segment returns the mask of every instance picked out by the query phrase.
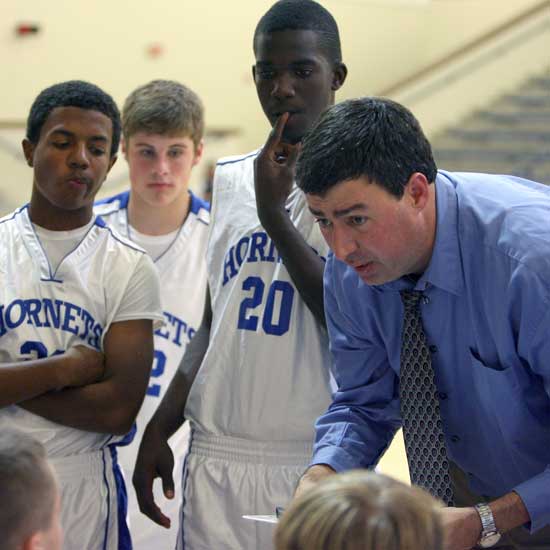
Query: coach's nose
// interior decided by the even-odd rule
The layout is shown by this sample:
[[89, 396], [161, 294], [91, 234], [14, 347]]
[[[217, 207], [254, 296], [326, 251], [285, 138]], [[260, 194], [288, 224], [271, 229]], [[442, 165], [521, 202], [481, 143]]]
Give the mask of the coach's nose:
[[329, 245], [338, 259], [345, 262], [351, 262], [355, 253], [359, 249], [358, 244], [350, 231], [345, 227], [339, 227], [338, 224], [335, 224], [332, 231], [331, 241]]

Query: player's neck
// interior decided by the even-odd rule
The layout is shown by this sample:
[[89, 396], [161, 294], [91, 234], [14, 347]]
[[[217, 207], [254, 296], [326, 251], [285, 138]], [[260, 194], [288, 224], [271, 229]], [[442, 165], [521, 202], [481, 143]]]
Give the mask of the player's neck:
[[66, 210], [58, 208], [51, 204], [45, 205], [40, 203], [33, 197], [30, 202], [29, 207], [29, 217], [32, 223], [50, 231], [68, 231], [82, 227], [89, 223], [93, 215], [93, 208], [91, 205], [75, 210]]
[[170, 233], [176, 230], [183, 224], [187, 217], [190, 206], [190, 194], [187, 192], [183, 193], [174, 201], [168, 205], [158, 206], [154, 206], [140, 199], [137, 193], [131, 192], [128, 207], [128, 219], [131, 226], [142, 234], [149, 235], [162, 235]]

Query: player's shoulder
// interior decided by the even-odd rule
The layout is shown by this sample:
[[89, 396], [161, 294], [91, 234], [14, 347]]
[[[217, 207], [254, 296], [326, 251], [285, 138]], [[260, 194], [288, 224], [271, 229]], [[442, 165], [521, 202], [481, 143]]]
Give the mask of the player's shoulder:
[[101, 215], [97, 215], [96, 217], [94, 226], [96, 231], [100, 233], [109, 243], [112, 248], [122, 251], [132, 256], [135, 255], [141, 255], [146, 254], [145, 250], [119, 232], [109, 224], [107, 224]]
[[253, 162], [255, 157], [259, 154], [260, 148], [245, 154], [223, 157], [218, 160], [216, 164], [217, 169], [221, 168], [228, 169], [238, 169], [244, 165], [248, 164]]
[[0, 218], [0, 224], [4, 224], [7, 222], [13, 221], [19, 213], [20, 213], [27, 208], [28, 208], [28, 205], [25, 205], [1, 217]]
[[28, 208], [28, 204], [27, 204], [11, 212], [0, 218], [0, 231], [4, 233], [9, 232], [11, 228], [15, 227], [15, 222], [18, 215], [19, 215]]
[[127, 209], [130, 195], [129, 189], [113, 196], [102, 199], [95, 202], [94, 207], [95, 213], [104, 217], [108, 216], [117, 212]]
[[220, 192], [234, 190], [235, 186], [248, 188], [253, 185], [253, 165], [259, 149], [248, 154], [221, 158], [217, 163], [214, 178], [214, 195], [218, 196]]
[[197, 220], [198, 220], [206, 225], [210, 225], [210, 216], [211, 206], [209, 202], [201, 198], [196, 195], [191, 191], [189, 191], [190, 197], [190, 213], [195, 216]]

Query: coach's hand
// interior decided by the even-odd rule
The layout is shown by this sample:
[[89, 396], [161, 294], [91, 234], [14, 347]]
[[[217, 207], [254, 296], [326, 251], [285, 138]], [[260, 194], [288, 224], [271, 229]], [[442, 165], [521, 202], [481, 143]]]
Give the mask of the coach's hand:
[[262, 216], [273, 211], [284, 211], [286, 201], [291, 191], [294, 181], [296, 160], [300, 149], [300, 144], [293, 145], [282, 141], [283, 130], [290, 114], [285, 113], [280, 116], [272, 130], [263, 148], [256, 158], [254, 164], [254, 177], [256, 200], [259, 217], [262, 221]]
[[91, 384], [102, 379], [104, 372], [104, 354], [93, 349], [82, 345], [78, 345], [70, 348], [63, 354], [63, 362], [59, 371], [61, 388], [66, 387], [76, 387]]
[[482, 527], [479, 515], [474, 507], [466, 507], [462, 508], [454, 507], [446, 507], [441, 509], [440, 513], [443, 525], [444, 539], [444, 550], [469, 550], [475, 548], [480, 536]]
[[153, 426], [147, 425], [140, 445], [132, 479], [141, 512], [158, 524], [169, 529], [171, 524], [169, 517], [165, 516], [155, 502], [153, 494], [153, 483], [156, 477], [161, 477], [164, 494], [168, 499], [174, 499], [174, 483], [173, 478], [174, 456], [166, 438], [161, 435]]
[[303, 474], [298, 483], [295, 493], [294, 498], [298, 498], [314, 486], [323, 479], [337, 473], [330, 466], [323, 464], [318, 464], [312, 466]]

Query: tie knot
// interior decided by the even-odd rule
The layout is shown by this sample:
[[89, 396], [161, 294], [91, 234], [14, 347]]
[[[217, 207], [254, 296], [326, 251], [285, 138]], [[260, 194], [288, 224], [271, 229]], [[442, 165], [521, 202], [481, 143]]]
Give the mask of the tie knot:
[[422, 291], [414, 290], [401, 290], [400, 293], [402, 301], [406, 310], [414, 309], [418, 308], [419, 303], [423, 295]]

